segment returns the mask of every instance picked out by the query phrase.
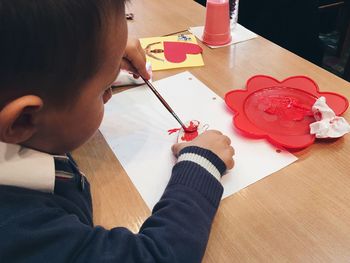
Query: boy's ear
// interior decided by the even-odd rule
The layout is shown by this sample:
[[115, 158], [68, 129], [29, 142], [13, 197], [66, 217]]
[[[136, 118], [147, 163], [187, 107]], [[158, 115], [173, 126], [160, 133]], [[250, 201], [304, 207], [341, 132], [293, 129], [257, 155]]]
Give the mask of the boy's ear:
[[33, 95], [27, 95], [18, 98], [8, 103], [1, 109], [0, 114], [0, 141], [7, 143], [18, 144], [23, 142], [31, 138], [36, 131], [36, 127], [33, 121], [35, 113], [41, 110], [43, 105], [43, 101], [40, 97]]

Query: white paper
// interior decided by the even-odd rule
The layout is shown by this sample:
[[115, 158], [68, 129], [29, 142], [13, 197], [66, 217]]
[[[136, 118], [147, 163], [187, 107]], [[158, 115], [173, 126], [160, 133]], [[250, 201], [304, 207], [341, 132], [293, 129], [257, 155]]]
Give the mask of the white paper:
[[[176, 161], [171, 152], [171, 147], [177, 140], [177, 134], [168, 135], [167, 130], [179, 127], [177, 122], [152, 93], [147, 86], [141, 86], [114, 95], [106, 107], [104, 120], [100, 128], [101, 132], [148, 206], [152, 208], [160, 198], [170, 178], [172, 167]], [[224, 197], [228, 196], [297, 160], [297, 158], [284, 150], [280, 153], [276, 153], [276, 148], [263, 140], [255, 140], [242, 137], [235, 132], [232, 122], [233, 113], [228, 110], [223, 100], [207, 87], [188, 72], [186, 72], [152, 83], [184, 122], [194, 119], [210, 125], [209, 129], [217, 129], [230, 137], [236, 152], [235, 159], [235, 168], [227, 173], [222, 180], [224, 187]]]
[[[211, 48], [218, 48], [228, 46], [237, 43], [249, 40], [257, 37], [257, 34], [247, 29], [241, 25], [237, 23], [231, 30], [231, 34], [232, 38], [231, 42], [227, 44], [219, 46], [215, 46], [207, 45]], [[190, 27], [189, 30], [192, 34], [196, 36], [200, 41], [203, 41], [202, 35], [203, 37], [204, 26], [199, 26], [197, 27]]]

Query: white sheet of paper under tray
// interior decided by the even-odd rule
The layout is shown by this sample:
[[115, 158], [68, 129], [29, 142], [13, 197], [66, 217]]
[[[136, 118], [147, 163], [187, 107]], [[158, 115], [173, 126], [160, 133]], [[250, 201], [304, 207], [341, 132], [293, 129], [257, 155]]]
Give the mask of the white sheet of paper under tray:
[[[117, 94], [106, 104], [105, 116], [100, 129], [107, 142], [131, 179], [133, 183], [151, 210], [161, 196], [171, 175], [171, 171], [176, 160], [171, 151], [171, 146], [177, 141], [177, 134], [168, 135], [168, 129], [180, 127], [172, 116], [164, 107], [153, 94], [148, 87], [144, 85]], [[222, 180], [224, 187], [224, 198], [273, 173], [283, 168], [298, 159], [287, 151], [277, 153], [275, 147], [263, 140], [255, 140], [246, 138], [235, 132], [232, 122], [233, 113], [228, 110], [223, 100], [201, 82], [188, 72], [184, 72], [152, 83], [183, 121], [195, 119], [209, 125], [211, 129], [217, 129], [230, 137], [236, 152], [235, 159], [235, 167], [224, 176]]]

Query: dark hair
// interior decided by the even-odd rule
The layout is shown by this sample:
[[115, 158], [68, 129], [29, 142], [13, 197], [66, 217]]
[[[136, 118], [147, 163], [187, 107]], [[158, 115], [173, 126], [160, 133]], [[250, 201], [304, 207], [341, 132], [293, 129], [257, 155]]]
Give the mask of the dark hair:
[[57, 102], [67, 96], [74, 96], [75, 92], [71, 89], [82, 84], [96, 73], [103, 58], [100, 53], [104, 44], [105, 26], [112, 11], [121, 13], [126, 0], [0, 0], [0, 106], [7, 101], [28, 91], [40, 95]]

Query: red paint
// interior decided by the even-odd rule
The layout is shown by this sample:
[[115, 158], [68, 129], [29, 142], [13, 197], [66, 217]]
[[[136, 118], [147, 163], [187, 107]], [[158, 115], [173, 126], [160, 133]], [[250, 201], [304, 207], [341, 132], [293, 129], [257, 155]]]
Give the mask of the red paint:
[[318, 121], [322, 119], [322, 113], [317, 109], [314, 114], [315, 119]]
[[175, 128], [173, 129], [169, 129], [168, 132], [169, 136], [170, 135], [174, 133], [179, 131], [181, 129], [179, 128]]
[[163, 43], [164, 47], [164, 55], [166, 60], [173, 63], [180, 63], [185, 61], [187, 57], [187, 54], [201, 54], [203, 51], [201, 47], [199, 45], [191, 43], [183, 42], [172, 42], [166, 41]]
[[292, 97], [286, 96], [271, 96], [269, 97], [261, 97], [259, 100], [265, 109], [263, 111], [269, 114], [278, 116], [280, 120], [293, 121], [300, 121], [304, 119], [304, 117], [308, 117], [313, 116], [310, 106], [305, 105], [297, 99]]
[[186, 141], [191, 141], [197, 137], [198, 135], [198, 124], [193, 122], [194, 121], [190, 121], [190, 125], [187, 127], [187, 131], [184, 131], [184, 135], [181, 138], [181, 140]]
[[168, 134], [170, 135], [181, 130], [183, 131], [183, 135], [181, 136], [181, 140], [184, 141], [191, 141], [194, 139], [198, 136], [198, 130], [199, 122], [197, 121], [190, 121], [190, 123], [186, 128], [186, 130], [179, 128], [170, 129], [168, 130]]
[[183, 136], [180, 138], [184, 141], [191, 141], [197, 137], [198, 135], [198, 131], [194, 131], [196, 132], [185, 132]]

